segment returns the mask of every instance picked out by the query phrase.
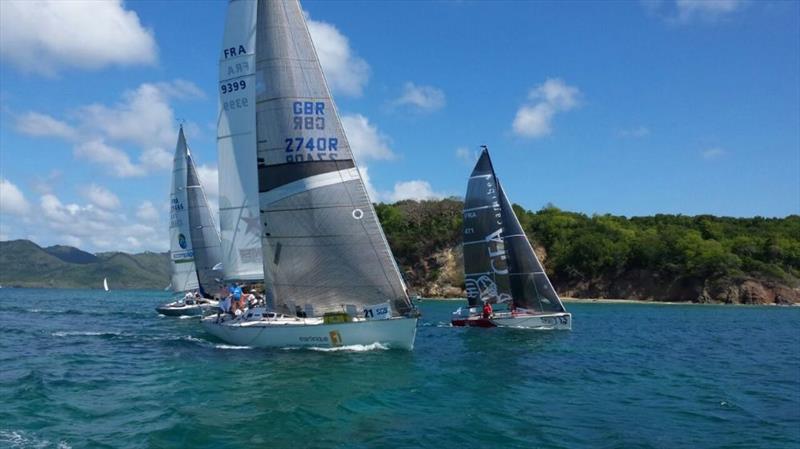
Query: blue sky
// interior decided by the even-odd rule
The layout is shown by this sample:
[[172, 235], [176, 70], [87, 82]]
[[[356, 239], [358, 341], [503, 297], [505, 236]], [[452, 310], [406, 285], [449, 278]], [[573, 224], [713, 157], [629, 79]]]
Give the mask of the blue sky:
[[[589, 214], [648, 215], [658, 213], [783, 216], [800, 213], [800, 2], [773, 2], [667, 0], [644, 2], [395, 2], [309, 1], [302, 3], [351, 143], [377, 201], [462, 195], [479, 145], [488, 144], [499, 176], [513, 202], [535, 211], [547, 203]], [[0, 239], [30, 238], [42, 244], [69, 243], [91, 251], [166, 249], [169, 167], [181, 118], [212, 203], [216, 204], [216, 165], [217, 65], [227, 4], [221, 1], [35, 2], [8, 0], [0, 2]]]

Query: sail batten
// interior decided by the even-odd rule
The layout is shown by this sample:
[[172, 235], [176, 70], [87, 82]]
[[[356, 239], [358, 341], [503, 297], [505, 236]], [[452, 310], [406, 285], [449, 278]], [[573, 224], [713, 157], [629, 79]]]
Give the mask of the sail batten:
[[293, 311], [295, 305], [312, 304], [315, 312], [340, 311], [346, 305], [363, 307], [389, 301], [396, 316], [408, 312], [411, 306], [400, 274], [381, 228], [352, 154], [334, 103], [329, 91], [299, 3], [293, 0], [270, 1], [258, 0], [256, 47], [257, 91], [256, 110], [258, 177], [264, 267], [279, 310]]

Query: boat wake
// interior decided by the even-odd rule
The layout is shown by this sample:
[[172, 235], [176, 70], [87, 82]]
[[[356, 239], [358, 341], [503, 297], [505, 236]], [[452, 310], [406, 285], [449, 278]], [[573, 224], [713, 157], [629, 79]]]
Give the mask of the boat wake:
[[253, 347], [247, 346], [228, 345], [226, 344], [216, 344], [215, 343], [214, 348], [219, 349], [227, 349], [236, 350], [249, 349], [253, 349]]
[[90, 336], [113, 337], [125, 336], [129, 335], [119, 332], [110, 332], [88, 331], [59, 331], [51, 333], [51, 336], [58, 337]]
[[379, 350], [389, 350], [390, 348], [386, 345], [377, 342], [367, 345], [360, 345], [362, 344], [340, 346], [336, 347], [317, 347], [295, 348], [282, 348], [285, 349], [305, 349], [313, 351], [326, 352], [363, 352]]
[[[30, 436], [26, 436], [23, 432], [0, 430], [0, 443], [8, 444], [10, 448], [40, 448], [51, 447], [52, 443], [50, 441]], [[58, 449], [71, 449], [70, 445], [63, 441], [60, 441], [55, 447]]]

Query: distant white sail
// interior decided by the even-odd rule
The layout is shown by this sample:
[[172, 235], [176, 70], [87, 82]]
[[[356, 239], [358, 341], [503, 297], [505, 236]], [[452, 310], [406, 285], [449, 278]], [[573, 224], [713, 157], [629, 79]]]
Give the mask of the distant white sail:
[[258, 203], [258, 185], [256, 165], [256, 70], [255, 54], [256, 36], [257, 1], [233, 0], [229, 3], [223, 42], [223, 47], [220, 57], [219, 109], [217, 146], [218, 150], [220, 226], [222, 247], [222, 262], [224, 277], [231, 280], [263, 280], [263, 272]]
[[107, 283], [107, 278], [104, 278], [103, 282], [103, 286], [105, 291], [109, 291], [108, 282]]
[[179, 134], [173, 162], [173, 174], [170, 197], [170, 243], [171, 283], [173, 291], [185, 291], [195, 289], [199, 287], [194, 260], [194, 254], [192, 246], [189, 219], [189, 208], [187, 200], [187, 158], [188, 150], [182, 128]]

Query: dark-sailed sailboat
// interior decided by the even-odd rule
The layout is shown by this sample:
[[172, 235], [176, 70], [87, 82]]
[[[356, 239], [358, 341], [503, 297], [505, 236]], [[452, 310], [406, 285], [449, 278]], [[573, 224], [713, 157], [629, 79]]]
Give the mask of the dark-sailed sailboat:
[[221, 261], [220, 238], [208, 206], [207, 198], [197, 175], [197, 170], [190, 152], [181, 126], [179, 133], [173, 165], [173, 177], [170, 198], [170, 229], [172, 281], [171, 285], [174, 293], [186, 295], [173, 302], [159, 306], [155, 309], [161, 314], [169, 316], [202, 315], [204, 310], [216, 307], [217, 302], [212, 299], [215, 288], [222, 274], [214, 268]]
[[321, 68], [302, 9], [297, 0], [233, 0], [229, 3], [224, 46], [220, 60], [220, 148], [237, 157], [240, 178], [257, 173], [259, 220], [253, 223], [259, 230], [267, 308], [256, 307], [237, 317], [205, 317], [201, 324], [211, 334], [230, 343], [258, 347], [326, 347], [380, 344], [407, 350], [413, 349], [418, 318], [364, 185]]
[[[451, 322], [453, 326], [490, 327], [507, 327], [548, 330], [555, 329], [571, 329], [571, 314], [567, 312], [547, 276], [519, 222], [493, 168], [488, 150], [485, 146], [469, 179], [463, 214], [464, 258], [464, 269], [468, 308], [455, 311]], [[484, 309], [485, 304], [505, 304], [505, 310], [499, 311]]]

